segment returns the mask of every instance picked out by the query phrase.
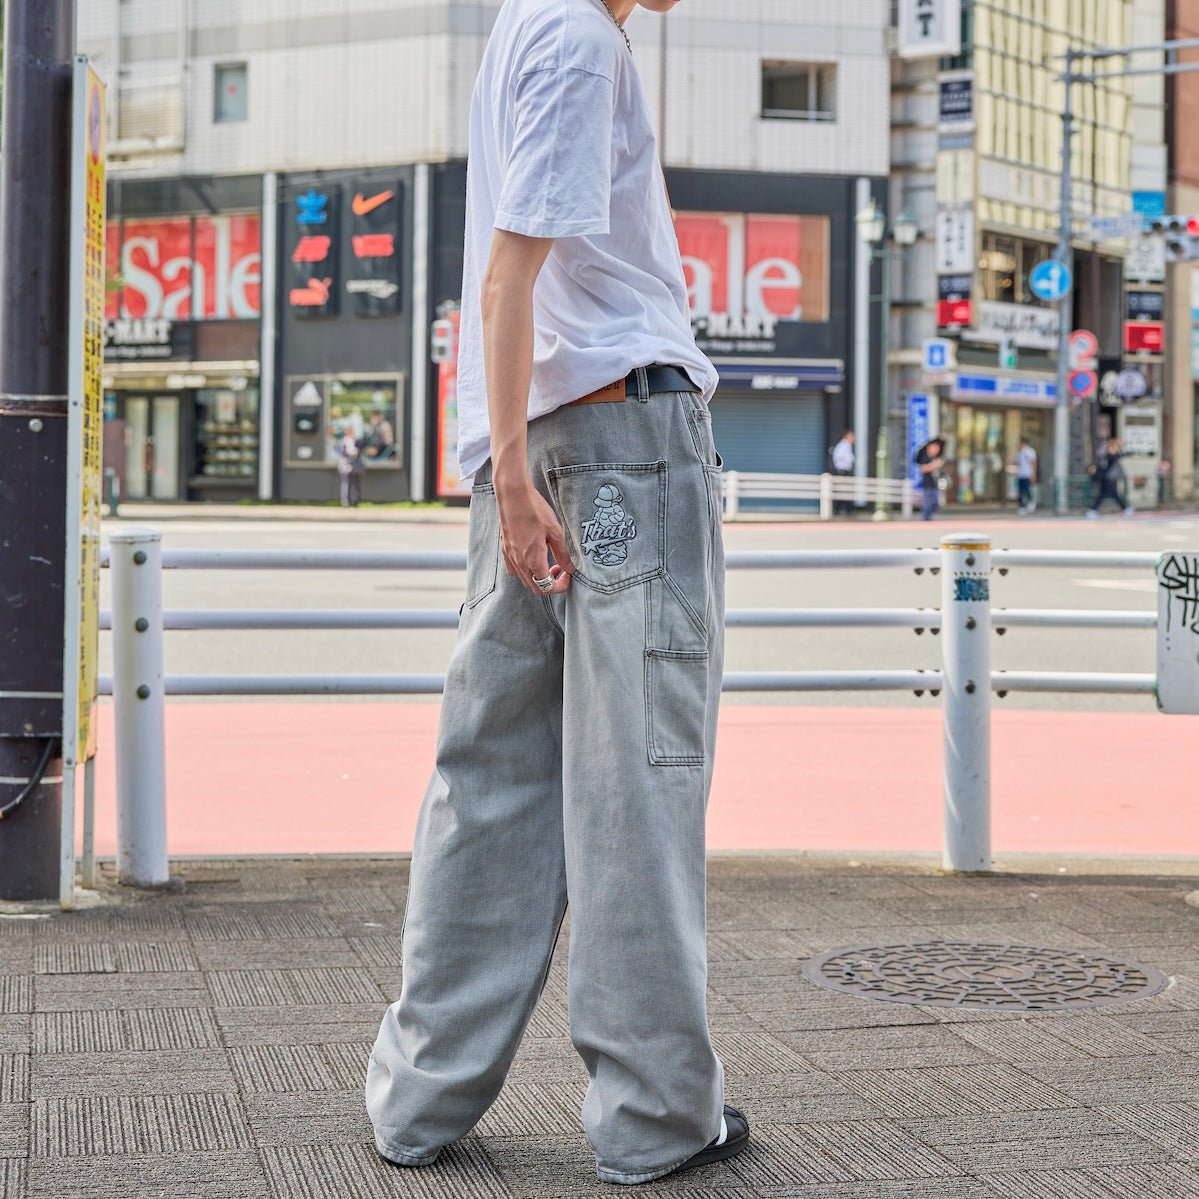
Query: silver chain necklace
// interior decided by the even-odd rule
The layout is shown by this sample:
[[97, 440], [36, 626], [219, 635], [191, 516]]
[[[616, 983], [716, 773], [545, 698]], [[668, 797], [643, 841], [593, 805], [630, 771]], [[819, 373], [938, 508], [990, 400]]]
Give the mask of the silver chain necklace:
[[630, 54], [632, 54], [632, 49], [630, 40], [626, 32], [615, 16], [606, 0], [601, 0], [606, 11], [613, 22], [620, 31]]

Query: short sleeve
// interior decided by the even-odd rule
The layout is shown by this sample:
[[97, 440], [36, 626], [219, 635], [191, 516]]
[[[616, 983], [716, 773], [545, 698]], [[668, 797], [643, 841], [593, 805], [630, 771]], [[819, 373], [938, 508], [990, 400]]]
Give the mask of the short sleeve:
[[549, 238], [606, 234], [610, 231], [611, 157], [614, 100], [612, 82], [605, 76], [577, 68], [554, 68], [531, 71], [519, 79], [515, 96], [513, 139], [497, 208], [494, 227], [527, 236]]

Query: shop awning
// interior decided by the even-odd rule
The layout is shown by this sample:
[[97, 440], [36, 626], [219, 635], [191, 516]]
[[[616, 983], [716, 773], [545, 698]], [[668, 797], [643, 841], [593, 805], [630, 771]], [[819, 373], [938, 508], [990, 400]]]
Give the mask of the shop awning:
[[844, 382], [844, 363], [840, 360], [811, 360], [780, 362], [715, 361], [722, 386], [759, 391], [808, 391], [841, 386]]

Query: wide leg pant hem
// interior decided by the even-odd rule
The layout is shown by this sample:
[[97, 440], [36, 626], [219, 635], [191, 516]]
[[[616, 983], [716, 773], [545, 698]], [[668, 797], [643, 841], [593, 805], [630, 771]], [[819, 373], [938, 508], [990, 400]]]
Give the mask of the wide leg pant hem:
[[623, 1173], [597, 1165], [597, 1176], [601, 1182], [619, 1185], [635, 1185], [647, 1183], [666, 1176], [675, 1171], [692, 1157], [694, 1153], [688, 1153], [679, 1159], [659, 1168], [648, 1171], [636, 1173]]
[[394, 1147], [376, 1137], [376, 1147], [379, 1154], [387, 1160], [397, 1165], [408, 1167], [420, 1167], [432, 1164], [440, 1154], [440, 1147], [430, 1151], [405, 1148], [401, 1149]]

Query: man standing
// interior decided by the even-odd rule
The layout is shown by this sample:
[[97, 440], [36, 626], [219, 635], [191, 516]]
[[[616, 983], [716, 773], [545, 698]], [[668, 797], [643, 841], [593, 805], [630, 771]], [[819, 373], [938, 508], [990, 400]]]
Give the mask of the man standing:
[[1037, 454], [1026, 437], [1021, 437], [1015, 461], [1018, 490], [1018, 513], [1027, 514], [1035, 510], [1035, 502], [1032, 497], [1032, 485], [1036, 481], [1037, 463]]
[[568, 993], [572, 1039], [590, 1078], [581, 1116], [604, 1182], [634, 1184], [733, 1155], [749, 1142], [745, 1116], [723, 1103], [723, 1077], [706, 1022], [704, 822], [723, 660], [723, 568], [720, 475], [707, 406], [717, 378], [692, 338], [684, 279], [647, 105], [622, 24], [636, 6], [667, 13], [672, 0], [505, 0], [485, 53], [472, 104], [458, 393], [462, 474], [473, 475], [466, 599], [445, 686], [436, 768], [418, 820], [405, 925], [401, 998], [385, 1015], [368, 1067], [366, 1098], [380, 1155], [399, 1165], [423, 1166], [472, 1128], [496, 1097], [543, 986], [568, 900], [571, 912]]
[[[831, 464], [834, 475], [844, 477], [852, 476], [855, 463], [855, 434], [853, 430], [846, 430], [839, 441], [831, 448]], [[853, 506], [850, 500], [840, 498], [834, 501], [834, 514], [850, 514]]]
[[921, 473], [921, 483], [922, 519], [926, 521], [931, 520], [939, 507], [940, 481], [940, 471], [943, 463], [944, 441], [939, 437], [934, 437], [924, 444], [917, 452], [914, 460]]

